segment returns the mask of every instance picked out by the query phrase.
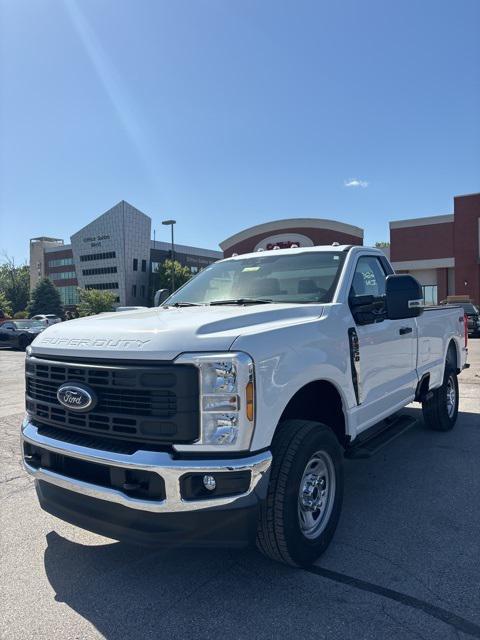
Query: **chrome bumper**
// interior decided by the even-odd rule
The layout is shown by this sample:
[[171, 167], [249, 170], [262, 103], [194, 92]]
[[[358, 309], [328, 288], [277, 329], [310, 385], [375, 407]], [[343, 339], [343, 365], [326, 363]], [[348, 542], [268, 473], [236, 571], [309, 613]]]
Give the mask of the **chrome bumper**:
[[[270, 452], [259, 453], [246, 458], [236, 459], [190, 460], [176, 460], [169, 453], [139, 450], [130, 455], [89, 448], [43, 436], [38, 431], [37, 427], [26, 416], [22, 425], [22, 457], [25, 470], [35, 478], [68, 490], [91, 497], [122, 505], [133, 509], [158, 513], [172, 513], [192, 511], [227, 505], [247, 496], [253, 492], [261, 479], [270, 469], [272, 458]], [[26, 462], [23, 456], [23, 442], [27, 442], [52, 452], [90, 462], [129, 469], [143, 470], [159, 474], [163, 479], [165, 486], [165, 499], [160, 501], [142, 499], [131, 497], [116, 489], [100, 486], [69, 477], [40, 467], [33, 467]], [[228, 471], [251, 471], [251, 482], [247, 492], [234, 496], [184, 501], [180, 492], [180, 478], [189, 473], [221, 473]]]

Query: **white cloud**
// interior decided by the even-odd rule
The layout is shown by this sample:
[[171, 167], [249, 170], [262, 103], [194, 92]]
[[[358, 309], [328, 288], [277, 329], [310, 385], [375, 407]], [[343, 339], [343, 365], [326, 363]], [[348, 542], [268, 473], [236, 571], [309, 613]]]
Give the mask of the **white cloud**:
[[356, 187], [367, 188], [369, 184], [368, 181], [358, 179], [354, 178], [354, 179], [345, 180], [344, 182], [344, 186], [347, 187]]

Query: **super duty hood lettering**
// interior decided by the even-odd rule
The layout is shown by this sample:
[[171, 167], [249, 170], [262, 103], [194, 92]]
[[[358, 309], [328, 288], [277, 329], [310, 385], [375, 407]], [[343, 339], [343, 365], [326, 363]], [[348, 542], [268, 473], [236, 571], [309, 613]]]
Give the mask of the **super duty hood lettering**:
[[43, 339], [39, 340], [37, 344], [53, 345], [61, 347], [70, 347], [111, 348], [129, 349], [130, 348], [141, 349], [152, 340], [150, 339], [123, 339], [119, 338], [115, 339], [111, 338], [70, 338], [50, 336], [44, 336]]

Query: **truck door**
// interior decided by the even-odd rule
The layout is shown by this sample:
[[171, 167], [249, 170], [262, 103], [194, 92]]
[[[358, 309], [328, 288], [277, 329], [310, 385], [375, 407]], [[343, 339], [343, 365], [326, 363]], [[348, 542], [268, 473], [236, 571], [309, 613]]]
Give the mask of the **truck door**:
[[351, 283], [349, 298], [351, 309], [356, 309], [352, 303], [355, 296], [372, 295], [379, 300], [380, 312], [376, 318], [369, 319], [364, 316], [360, 319], [353, 314], [355, 324], [354, 328], [358, 337], [359, 359], [357, 363], [357, 387], [358, 407], [356, 413], [357, 430], [360, 431], [372, 425], [414, 399], [417, 381], [416, 364], [416, 350], [417, 346], [416, 323], [414, 318], [403, 320], [386, 320], [381, 312], [381, 305], [384, 301], [386, 272], [379, 255], [365, 255], [358, 258]]

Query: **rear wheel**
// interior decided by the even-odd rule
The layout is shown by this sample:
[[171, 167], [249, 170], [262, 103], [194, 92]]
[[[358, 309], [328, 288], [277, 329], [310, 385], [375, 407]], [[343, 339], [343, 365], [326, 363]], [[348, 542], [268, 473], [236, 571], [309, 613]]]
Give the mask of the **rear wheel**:
[[430, 429], [440, 431], [447, 431], [453, 428], [457, 419], [459, 403], [459, 397], [458, 380], [456, 370], [451, 364], [447, 362], [442, 386], [436, 389], [432, 390], [427, 399], [423, 403], [423, 415], [425, 425]]
[[267, 498], [261, 509], [257, 532], [257, 546], [264, 554], [273, 559], [294, 566], [306, 566], [314, 562], [326, 549], [332, 538], [340, 516], [343, 494], [343, 458], [341, 448], [331, 429], [326, 425], [309, 421], [289, 420], [280, 424], [272, 445], [273, 462]]

